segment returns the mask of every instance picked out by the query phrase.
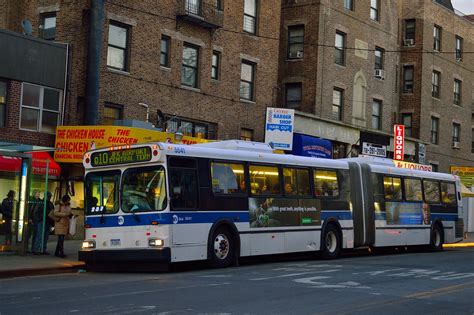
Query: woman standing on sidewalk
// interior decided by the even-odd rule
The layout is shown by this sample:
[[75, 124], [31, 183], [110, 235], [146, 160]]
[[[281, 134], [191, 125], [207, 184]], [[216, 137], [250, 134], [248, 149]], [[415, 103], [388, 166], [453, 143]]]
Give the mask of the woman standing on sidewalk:
[[54, 215], [60, 219], [55, 222], [55, 233], [58, 237], [58, 240], [55, 253], [55, 256], [65, 258], [66, 256], [64, 253], [64, 241], [65, 237], [68, 233], [69, 229], [69, 222], [72, 215], [72, 211], [70, 205], [70, 198], [68, 195], [64, 195], [60, 203], [58, 208], [54, 210]]

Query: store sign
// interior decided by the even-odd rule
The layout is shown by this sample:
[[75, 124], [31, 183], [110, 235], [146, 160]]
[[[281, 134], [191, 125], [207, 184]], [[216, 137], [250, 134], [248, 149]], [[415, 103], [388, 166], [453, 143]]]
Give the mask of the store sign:
[[414, 163], [402, 161], [393, 160], [394, 165], [399, 168], [403, 168], [415, 170], [427, 171], [432, 172], [432, 166], [430, 165], [425, 165]]
[[147, 147], [140, 147], [127, 149], [108, 151], [99, 152], [95, 152], [91, 154], [91, 164], [93, 167], [102, 166], [118, 165], [123, 164], [142, 162], [150, 161], [152, 157], [151, 151], [151, 147], [145, 146]]
[[474, 186], [474, 167], [450, 166], [450, 172], [451, 174], [459, 176], [461, 181], [466, 187], [470, 188]]
[[265, 127], [265, 143], [270, 144], [274, 149], [287, 150], [292, 150], [293, 140], [294, 118], [294, 109], [276, 108], [267, 108], [267, 111]]
[[394, 125], [394, 160], [398, 160], [403, 161], [404, 159], [404, 132], [405, 126], [403, 125]]
[[56, 130], [55, 154], [54, 157], [55, 161], [66, 163], [82, 163], [83, 154], [89, 150], [113, 146], [126, 145], [130, 145], [139, 143], [156, 142], [191, 144], [206, 142], [209, 140], [186, 136], [180, 141], [174, 141], [174, 134], [170, 133], [152, 130], [131, 127], [117, 126], [58, 126]]
[[385, 158], [387, 155], [387, 146], [363, 142], [362, 150], [362, 154], [367, 155], [381, 157]]

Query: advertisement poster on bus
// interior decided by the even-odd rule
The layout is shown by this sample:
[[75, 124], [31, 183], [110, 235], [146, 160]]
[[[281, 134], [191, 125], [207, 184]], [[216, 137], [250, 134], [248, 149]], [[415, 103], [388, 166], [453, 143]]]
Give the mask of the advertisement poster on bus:
[[319, 201], [310, 199], [298, 199], [276, 198], [249, 198], [249, 212], [250, 216], [249, 221], [251, 228], [268, 227], [301, 226], [311, 226], [320, 225], [321, 221], [320, 216], [320, 210], [318, 210]]
[[385, 204], [386, 212], [386, 219], [387, 225], [413, 225], [430, 224], [430, 211], [428, 205], [420, 202], [388, 202]]
[[265, 143], [270, 144], [274, 149], [287, 150], [292, 150], [293, 142], [294, 120], [294, 109], [277, 108], [273, 108], [269, 107], [267, 110], [265, 128]]
[[82, 158], [84, 153], [89, 150], [112, 146], [125, 145], [131, 145], [139, 143], [158, 142], [192, 144], [204, 142], [208, 142], [207, 140], [188, 136], [184, 136], [182, 140], [178, 142], [174, 140], [174, 134], [160, 131], [124, 126], [57, 126], [56, 133], [55, 152], [54, 157], [55, 161], [65, 163], [82, 163]]

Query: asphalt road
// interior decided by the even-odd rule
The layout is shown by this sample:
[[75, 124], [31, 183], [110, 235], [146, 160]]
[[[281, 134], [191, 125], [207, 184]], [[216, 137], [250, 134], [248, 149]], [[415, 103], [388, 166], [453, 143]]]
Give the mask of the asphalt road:
[[348, 314], [425, 314], [474, 314], [474, 248], [448, 249], [439, 253], [418, 253], [388, 254], [371, 256], [363, 255], [351, 255], [332, 261], [313, 259], [267, 259], [264, 263], [252, 261], [238, 267], [223, 269], [190, 268], [186, 266], [175, 271], [163, 273], [81, 273], [41, 276], [0, 280], [0, 314], [141, 314]]

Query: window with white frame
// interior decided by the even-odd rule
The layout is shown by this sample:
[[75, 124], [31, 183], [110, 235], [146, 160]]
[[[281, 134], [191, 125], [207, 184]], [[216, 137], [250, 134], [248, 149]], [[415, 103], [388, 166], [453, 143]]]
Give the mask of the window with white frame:
[[110, 21], [109, 27], [108, 38], [107, 65], [108, 67], [124, 71], [128, 71], [129, 40], [129, 26], [115, 21]]
[[442, 29], [440, 26], [434, 25], [433, 32], [433, 50], [440, 52], [441, 50], [441, 35]]
[[299, 59], [303, 58], [304, 48], [304, 25], [297, 25], [293, 26], [289, 26], [288, 29], [288, 59]]
[[199, 52], [199, 48], [193, 45], [184, 42], [183, 52], [182, 69], [182, 76], [181, 85], [196, 88], [198, 87], [198, 74]]
[[463, 38], [459, 36], [456, 36], [455, 39], [455, 54], [456, 60], [461, 61], [462, 61], [463, 55]]
[[257, 22], [257, 12], [258, 0], [245, 0], [244, 5], [244, 11], [243, 30], [246, 32], [252, 34], [256, 34]]
[[440, 96], [440, 83], [441, 73], [437, 71], [433, 71], [432, 74], [432, 97], [438, 98], [439, 100]]
[[344, 91], [343, 90], [338, 88], [334, 88], [333, 91], [332, 113], [332, 118], [335, 120], [341, 121], [342, 120], [343, 100], [343, 95]]
[[461, 97], [462, 85], [462, 81], [455, 79], [454, 82], [454, 86], [453, 103], [456, 105], [461, 105]]
[[404, 39], [407, 40], [412, 40], [414, 45], [415, 38], [415, 34], [416, 28], [415, 30], [416, 24], [416, 20], [412, 19], [407, 19], [409, 20], [405, 20], [405, 30]]
[[412, 137], [412, 114], [410, 113], [405, 113], [403, 114], [402, 115], [402, 123], [405, 127], [405, 136], [408, 137]]
[[377, 129], [377, 130], [381, 129], [382, 122], [381, 117], [382, 106], [382, 102], [383, 101], [374, 99], [372, 105], [372, 129]]
[[344, 0], [344, 7], [345, 9], [353, 11], [354, 9], [354, 0]]
[[460, 139], [460, 124], [456, 123], [453, 123], [453, 132], [452, 136], [453, 146], [458, 145], [459, 145]]
[[61, 98], [62, 92], [59, 90], [31, 84], [23, 83], [22, 86], [21, 109], [20, 129], [54, 134], [60, 118], [60, 112], [62, 100]]
[[375, 47], [374, 56], [375, 54], [375, 70], [383, 70], [384, 68], [384, 49], [383, 49], [379, 47]]
[[241, 70], [240, 93], [240, 99], [250, 101], [254, 101], [254, 91], [255, 69], [255, 64], [246, 60], [242, 60], [241, 66]]
[[431, 139], [430, 139], [432, 144], [438, 144], [439, 140], [439, 118], [435, 117], [431, 117]]
[[221, 56], [220, 52], [214, 51], [213, 50], [211, 65], [211, 78], [215, 80], [219, 80], [220, 78], [220, 62]]
[[346, 34], [342, 32], [338, 31], [336, 31], [335, 38], [335, 63], [341, 65], [345, 65], [345, 48]]
[[379, 21], [380, 19], [380, 0], [370, 0], [371, 7], [370, 8], [370, 18], [375, 21]]

